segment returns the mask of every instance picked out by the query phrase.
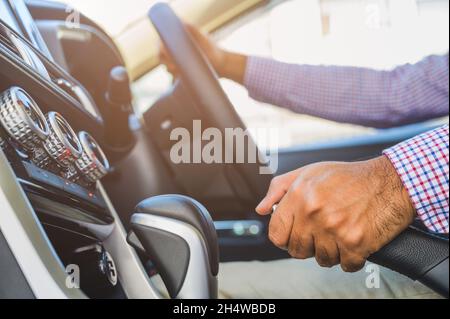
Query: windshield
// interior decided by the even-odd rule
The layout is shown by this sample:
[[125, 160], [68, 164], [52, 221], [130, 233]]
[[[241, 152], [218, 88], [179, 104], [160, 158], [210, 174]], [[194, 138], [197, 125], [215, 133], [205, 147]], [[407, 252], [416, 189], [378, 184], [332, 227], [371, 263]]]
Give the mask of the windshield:
[[162, 1], [158, 0], [130, 0], [126, 1], [96, 0], [66, 0], [60, 1], [52, 0], [56, 2], [63, 2], [67, 4], [72, 8], [78, 10], [100, 25], [107, 32], [113, 37], [117, 37], [129, 27], [143, 19], [146, 19], [146, 13], [153, 4], [157, 2], [172, 2], [169, 0]]

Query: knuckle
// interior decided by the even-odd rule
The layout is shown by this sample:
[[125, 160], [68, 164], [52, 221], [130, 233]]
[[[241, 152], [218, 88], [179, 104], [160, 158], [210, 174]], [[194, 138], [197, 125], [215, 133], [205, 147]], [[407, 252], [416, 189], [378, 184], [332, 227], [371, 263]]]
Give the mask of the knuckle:
[[341, 225], [341, 220], [337, 214], [333, 213], [331, 214], [327, 214], [327, 217], [324, 222], [323, 226], [325, 231], [329, 232], [330, 233], [337, 233], [337, 232]]
[[309, 256], [305, 253], [305, 252], [297, 250], [296, 252], [292, 253], [291, 252], [289, 253], [291, 257], [292, 257], [299, 260], [305, 260], [311, 257]]
[[302, 258], [301, 250], [298, 246], [290, 244], [288, 250], [289, 255], [294, 258], [298, 259], [302, 259], [301, 256]]
[[346, 262], [341, 265], [342, 270], [345, 272], [350, 273], [354, 273], [359, 271], [364, 268], [365, 262], [367, 261], [363, 260], [359, 260], [358, 259], [354, 260], [351, 260]]
[[294, 194], [297, 197], [302, 197], [305, 191], [304, 187], [299, 183], [293, 183], [290, 188], [290, 192]]
[[301, 237], [297, 232], [293, 231], [293, 233], [289, 241], [289, 245], [288, 250], [289, 255], [297, 259], [306, 259], [310, 257], [311, 256], [307, 256], [306, 251], [303, 246]]
[[310, 258], [312, 256], [309, 256], [305, 250], [300, 246], [290, 246], [288, 252], [290, 256], [296, 259], [303, 260]]
[[318, 207], [317, 203], [313, 200], [308, 198], [305, 202], [305, 213], [307, 216], [311, 216], [316, 212]]
[[308, 193], [306, 204], [306, 208], [309, 212], [313, 213], [323, 209], [324, 205], [324, 199], [320, 192], [315, 187], [311, 187]]
[[322, 248], [317, 248], [316, 251], [316, 260], [317, 262], [321, 267], [330, 268], [333, 266], [334, 266], [333, 261], [329, 254], [327, 250]]
[[342, 271], [344, 271], [346, 273], [351, 273], [350, 269], [350, 265], [346, 263], [342, 263], [341, 266]]
[[280, 226], [278, 222], [276, 221], [271, 221], [270, 225], [269, 226], [269, 239], [274, 245], [278, 247], [282, 247], [286, 244], [282, 239]]
[[283, 247], [285, 243], [283, 241], [277, 233], [270, 233], [269, 236], [270, 241], [276, 246], [281, 248]]
[[316, 256], [316, 260], [320, 267], [325, 268], [331, 268], [331, 265], [329, 261], [327, 260], [325, 260], [320, 257]]
[[320, 260], [316, 258], [316, 260], [320, 267], [325, 268], [332, 268], [334, 265], [329, 261]]
[[270, 222], [269, 227], [269, 234], [273, 235], [271, 236], [276, 236], [280, 234], [283, 230], [283, 224], [282, 219], [277, 216], [273, 216]]
[[281, 182], [281, 178], [279, 177], [275, 177], [271, 180], [270, 184], [270, 188], [275, 188], [279, 186]]
[[352, 230], [351, 232], [347, 234], [343, 240], [343, 245], [349, 249], [354, 250], [355, 248], [359, 248], [362, 244], [364, 240], [364, 234], [362, 231], [358, 230]]

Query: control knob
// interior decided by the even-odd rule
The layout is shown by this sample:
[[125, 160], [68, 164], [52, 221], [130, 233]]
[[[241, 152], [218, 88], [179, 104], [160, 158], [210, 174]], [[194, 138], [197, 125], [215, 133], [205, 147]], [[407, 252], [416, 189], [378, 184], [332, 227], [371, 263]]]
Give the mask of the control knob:
[[110, 166], [107, 158], [105, 154], [99, 145], [99, 143], [88, 133], [83, 131], [79, 133], [79, 139], [83, 148], [83, 152], [80, 158], [76, 161], [76, 165], [79, 170], [84, 177], [90, 182], [94, 183], [99, 180], [103, 177], [109, 172]]
[[13, 87], [0, 94], [0, 121], [3, 127], [16, 143], [26, 151], [32, 151], [39, 145], [48, 138], [50, 131], [45, 117], [35, 101], [22, 89], [18, 87]]
[[48, 138], [44, 143], [44, 147], [49, 156], [61, 166], [67, 168], [76, 162], [82, 156], [83, 149], [77, 135], [65, 119], [58, 113], [54, 112], [47, 113], [47, 122], [50, 130], [50, 134]]

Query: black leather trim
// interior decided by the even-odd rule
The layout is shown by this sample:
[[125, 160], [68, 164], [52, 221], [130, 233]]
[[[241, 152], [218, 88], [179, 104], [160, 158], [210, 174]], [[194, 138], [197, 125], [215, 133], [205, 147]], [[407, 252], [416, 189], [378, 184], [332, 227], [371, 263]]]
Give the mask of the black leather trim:
[[180, 237], [171, 233], [162, 230], [134, 224], [132, 226], [133, 230], [136, 234], [152, 261], [156, 266], [159, 271], [169, 293], [172, 298], [176, 298], [178, 295], [183, 285], [186, 276], [190, 258], [190, 250], [188, 244]]

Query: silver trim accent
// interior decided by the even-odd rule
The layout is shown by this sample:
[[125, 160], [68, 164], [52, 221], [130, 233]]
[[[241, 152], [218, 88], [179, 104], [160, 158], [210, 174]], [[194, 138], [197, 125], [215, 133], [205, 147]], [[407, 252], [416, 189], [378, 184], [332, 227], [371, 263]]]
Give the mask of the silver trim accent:
[[[83, 150], [77, 135], [67, 121], [58, 113], [54, 112], [47, 113], [47, 121], [51, 132], [49, 137], [44, 144], [44, 148], [55, 161], [62, 166], [67, 167], [81, 157]], [[69, 138], [66, 134], [70, 134], [70, 138], [77, 144], [74, 146], [70, 143]]]
[[184, 282], [177, 299], [209, 299], [213, 295], [211, 289], [217, 288], [217, 284], [209, 281], [212, 280], [218, 281], [216, 277], [212, 277], [209, 262], [208, 254], [205, 242], [200, 233], [192, 226], [183, 222], [163, 217], [146, 214], [134, 214], [131, 219], [131, 223], [157, 229], [174, 234], [184, 239], [188, 245], [190, 250], [190, 258], [187, 273]]
[[56, 84], [61, 88], [66, 91], [66, 90], [70, 90], [76, 97], [85, 110], [91, 114], [93, 116], [97, 118], [101, 118], [100, 117], [99, 113], [92, 100], [80, 86], [72, 83], [64, 79], [60, 78], [55, 81]]
[[0, 229], [7, 241], [9, 246], [17, 261], [35, 297], [39, 299], [84, 299], [87, 297], [78, 289], [70, 289], [65, 286], [67, 275], [63, 266], [52, 246], [29, 201], [16, 179], [16, 177], [2, 150], [0, 150]]
[[26, 33], [33, 45], [43, 53], [49, 60], [53, 60], [48, 48], [38, 29], [34, 20], [30, 13], [24, 0], [8, 0], [11, 8], [20, 21], [19, 22], [23, 27]]
[[17, 50], [20, 56], [27, 65], [37, 72], [42, 76], [51, 82], [51, 77], [45, 66], [36, 53], [32, 51], [24, 41], [12, 32], [8, 32], [8, 36], [10, 40]]
[[162, 297], [158, 291], [153, 285], [144, 268], [136, 252], [127, 242], [127, 233], [120, 219], [120, 217], [112, 204], [101, 182], [97, 182], [97, 187], [100, 193], [103, 197], [107, 205], [109, 211], [115, 222], [115, 226], [113, 232], [110, 237], [103, 242], [104, 249], [109, 252], [115, 261], [117, 271], [119, 280], [128, 298], [135, 299], [162, 299]]
[[106, 251], [105, 252], [105, 256], [107, 265], [105, 265], [106, 267], [106, 269], [104, 269], [106, 273], [108, 280], [112, 286], [116, 286], [118, 282], [118, 278], [117, 271], [114, 260], [111, 255], [111, 254]]
[[[88, 222], [77, 221], [78, 224], [86, 229], [92, 233], [95, 237], [101, 241], [105, 240], [106, 239], [110, 236], [113, 231], [115, 226], [114, 223], [110, 225], [98, 225], [87, 223]], [[45, 191], [46, 189], [42, 186], [38, 185], [26, 180], [20, 179], [22, 178], [17, 178], [18, 183], [23, 186], [27, 186]]]
[[[19, 144], [27, 150], [33, 150], [37, 144], [40, 144], [48, 138], [50, 131], [45, 117], [35, 101], [32, 98], [26, 91], [18, 87], [12, 87], [0, 95], [0, 122], [9, 135]], [[38, 118], [34, 120], [26, 109], [29, 107], [31, 112]]]
[[[0, 228], [10, 247], [36, 298], [41, 299], [87, 299], [80, 289], [70, 289], [65, 286], [67, 276], [63, 267], [46, 234], [24, 192], [18, 183], [15, 176], [2, 151], [0, 149]], [[136, 253], [126, 241], [126, 232], [102, 185], [98, 182], [98, 188], [105, 200], [109, 210], [115, 220], [113, 232], [102, 244], [115, 260], [120, 282], [128, 298], [139, 299], [158, 299], [163, 298], [154, 287], [146, 273]]]
[[[77, 167], [85, 178], [89, 181], [94, 183], [99, 180], [103, 177], [108, 173], [110, 169], [110, 165], [108, 160], [105, 154], [98, 143], [89, 133], [83, 131], [78, 134], [78, 136], [81, 144], [84, 151], [81, 156], [76, 162]], [[93, 146], [97, 149], [100, 158], [94, 153]]]

